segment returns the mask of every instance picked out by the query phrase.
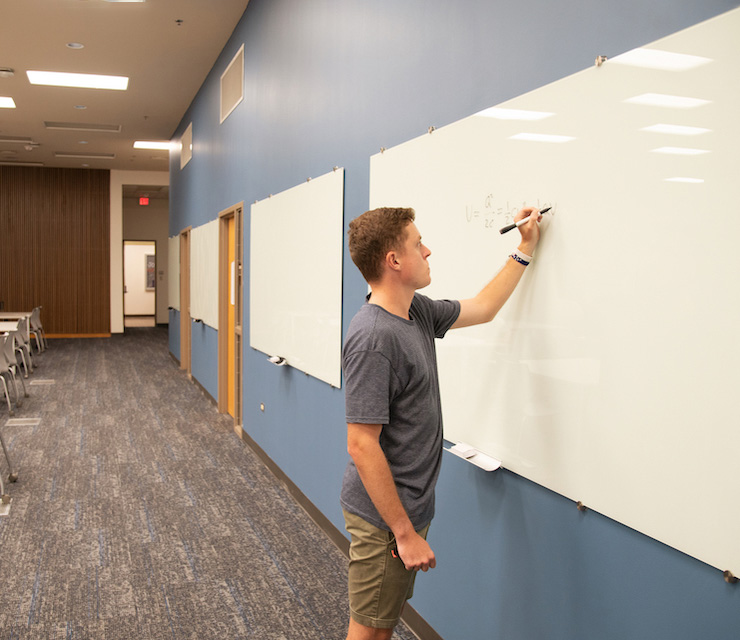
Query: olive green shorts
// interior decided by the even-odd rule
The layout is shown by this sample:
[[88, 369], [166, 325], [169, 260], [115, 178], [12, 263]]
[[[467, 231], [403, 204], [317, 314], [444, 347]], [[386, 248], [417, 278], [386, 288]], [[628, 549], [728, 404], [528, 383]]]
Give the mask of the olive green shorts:
[[[350, 616], [358, 623], [367, 627], [388, 629], [394, 627], [398, 622], [405, 601], [412, 597], [416, 571], [408, 571], [400, 558], [391, 554], [395, 547], [395, 538], [391, 532], [378, 528], [358, 516], [344, 511], [346, 529], [351, 535], [349, 571], [349, 590]], [[429, 524], [417, 533], [426, 539]]]

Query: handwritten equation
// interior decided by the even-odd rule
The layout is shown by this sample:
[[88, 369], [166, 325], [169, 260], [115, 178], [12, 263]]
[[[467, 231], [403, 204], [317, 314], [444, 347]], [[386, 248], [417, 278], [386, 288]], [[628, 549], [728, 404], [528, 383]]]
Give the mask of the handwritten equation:
[[482, 203], [465, 205], [466, 222], [470, 224], [480, 225], [486, 229], [493, 229], [497, 231], [502, 227], [514, 223], [514, 219], [521, 207], [534, 206], [540, 209], [551, 207], [549, 214], [554, 215], [556, 211], [556, 203], [538, 200], [534, 203], [524, 201], [520, 202], [504, 201], [498, 200], [494, 194], [488, 194]]

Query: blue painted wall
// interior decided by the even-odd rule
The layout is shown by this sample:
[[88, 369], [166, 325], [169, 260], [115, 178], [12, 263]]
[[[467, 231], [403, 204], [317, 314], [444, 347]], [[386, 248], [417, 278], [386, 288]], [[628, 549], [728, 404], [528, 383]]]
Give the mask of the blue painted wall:
[[192, 323], [191, 337], [191, 372], [193, 376], [213, 398], [218, 398], [218, 332], [202, 322]]
[[[172, 154], [170, 235], [217, 218], [218, 212], [241, 201], [245, 202], [245, 337], [249, 335], [249, 204], [341, 166], [345, 168], [345, 224], [368, 207], [370, 155], [424, 133], [430, 125], [441, 126], [590, 66], [597, 54], [615, 55], [739, 6], [738, 0], [625, 0], [620, 3], [598, 3], [579, 0], [459, 0], [453, 3], [440, 0], [253, 0], [174, 136], [179, 137], [189, 123], [193, 124], [193, 159], [180, 171], [178, 154]], [[581, 514], [571, 502], [505, 470], [489, 475], [446, 453], [438, 488], [438, 513], [430, 537], [438, 557], [438, 568], [418, 580], [414, 606], [442, 636], [451, 640], [505, 637], [510, 640], [644, 638], [673, 640], [738, 637], [740, 626], [740, 588], [726, 584], [717, 571], [592, 512]], [[244, 428], [337, 527], [344, 527], [337, 499], [346, 458], [343, 393], [298, 371], [271, 365], [246, 342], [244, 357]], [[242, 43], [245, 47], [245, 99], [221, 126], [219, 122], [219, 78]], [[193, 330], [193, 376], [216, 397], [217, 333], [206, 326]], [[343, 330], [363, 300], [366, 287], [344, 248]], [[170, 314], [171, 350], [179, 355], [178, 314]], [[282, 256], [300, 269], [302, 256]]]

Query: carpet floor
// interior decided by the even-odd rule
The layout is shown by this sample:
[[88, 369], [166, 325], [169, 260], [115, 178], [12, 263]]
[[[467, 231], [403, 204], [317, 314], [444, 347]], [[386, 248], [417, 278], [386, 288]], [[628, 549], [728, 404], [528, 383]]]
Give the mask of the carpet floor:
[[[231, 418], [220, 414], [199, 388], [190, 382], [169, 355], [166, 328], [127, 328], [126, 333], [103, 339], [58, 339], [38, 358], [39, 366], [26, 381], [29, 394], [13, 419], [0, 407], [0, 426], [19, 474], [18, 481], [5, 487], [12, 500], [8, 514], [0, 518], [0, 639], [206, 639], [253, 638], [260, 640], [344, 639], [347, 625], [346, 559], [252, 451], [233, 431]], [[393, 639], [413, 640], [417, 637], [400, 624]], [[7, 480], [7, 466], [0, 456], [0, 471]]]

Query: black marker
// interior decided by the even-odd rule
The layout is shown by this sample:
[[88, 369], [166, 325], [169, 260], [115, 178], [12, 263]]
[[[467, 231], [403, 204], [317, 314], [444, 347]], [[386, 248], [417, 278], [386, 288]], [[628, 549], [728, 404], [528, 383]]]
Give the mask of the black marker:
[[[528, 222], [531, 217], [531, 215], [515, 223], [508, 225], [500, 229], [500, 233], [503, 234]], [[543, 214], [549, 211], [552, 207], [546, 207], [546, 208], [538, 212], [538, 216], [539, 215]]]

